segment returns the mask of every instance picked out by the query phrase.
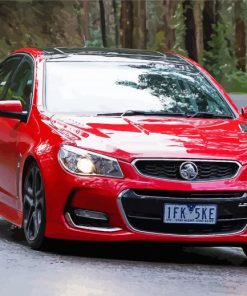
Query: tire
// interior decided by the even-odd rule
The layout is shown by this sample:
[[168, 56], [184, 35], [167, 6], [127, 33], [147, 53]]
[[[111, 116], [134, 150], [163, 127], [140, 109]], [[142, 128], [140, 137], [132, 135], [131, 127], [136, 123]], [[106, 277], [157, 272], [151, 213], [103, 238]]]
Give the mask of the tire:
[[46, 240], [45, 235], [46, 216], [45, 201], [45, 194], [43, 181], [41, 173], [39, 168], [35, 162], [32, 162], [29, 166], [24, 177], [23, 184], [23, 229], [26, 240], [28, 244], [32, 249], [39, 250], [44, 248]]
[[243, 246], [242, 245], [242, 249], [245, 255], [247, 256], [247, 245]]

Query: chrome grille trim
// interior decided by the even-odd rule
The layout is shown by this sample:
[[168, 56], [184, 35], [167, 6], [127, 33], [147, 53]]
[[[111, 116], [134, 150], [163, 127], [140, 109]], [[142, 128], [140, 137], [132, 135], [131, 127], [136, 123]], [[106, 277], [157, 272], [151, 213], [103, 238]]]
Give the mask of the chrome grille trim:
[[76, 229], [79, 229], [91, 231], [106, 232], [108, 233], [121, 231], [123, 229], [116, 227], [107, 228], [105, 227], [99, 227], [87, 226], [83, 226], [75, 224], [72, 218], [71, 217], [70, 213], [66, 212], [65, 215], [65, 219], [69, 226]]

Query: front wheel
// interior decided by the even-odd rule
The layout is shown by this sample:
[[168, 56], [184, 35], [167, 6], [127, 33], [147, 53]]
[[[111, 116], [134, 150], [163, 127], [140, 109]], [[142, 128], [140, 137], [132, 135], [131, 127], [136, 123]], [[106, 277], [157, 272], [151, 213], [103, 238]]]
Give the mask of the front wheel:
[[44, 237], [46, 220], [45, 199], [44, 186], [40, 170], [36, 163], [34, 162], [30, 164], [24, 177], [23, 188], [23, 228], [25, 236], [27, 242], [30, 247], [37, 250], [43, 248], [45, 243], [45, 235]]
[[247, 245], [243, 246], [242, 245], [242, 249], [245, 255], [247, 256]]

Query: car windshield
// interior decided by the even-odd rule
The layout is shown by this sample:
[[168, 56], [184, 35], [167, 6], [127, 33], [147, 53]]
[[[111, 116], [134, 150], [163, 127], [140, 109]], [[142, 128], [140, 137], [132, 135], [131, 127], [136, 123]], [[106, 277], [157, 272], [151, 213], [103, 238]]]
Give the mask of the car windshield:
[[[233, 115], [229, 107], [216, 90], [200, 72], [193, 66], [189, 64], [174, 64], [163, 62], [86, 62], [55, 61], [46, 62], [46, 106], [49, 111], [57, 113], [72, 113], [84, 115], [100, 115], [133, 114], [140, 115], [142, 111], [148, 114], [189, 114], [198, 116], [209, 113], [214, 116], [232, 117]], [[131, 110], [138, 112], [134, 113], [130, 113]]]

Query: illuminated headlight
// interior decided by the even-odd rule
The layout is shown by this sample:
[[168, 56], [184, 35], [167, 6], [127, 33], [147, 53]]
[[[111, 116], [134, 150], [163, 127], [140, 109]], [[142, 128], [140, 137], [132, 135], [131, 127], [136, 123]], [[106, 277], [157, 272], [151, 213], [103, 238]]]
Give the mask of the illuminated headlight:
[[117, 160], [106, 156], [89, 151], [75, 147], [66, 145], [62, 145], [60, 149], [59, 154], [59, 160], [63, 167], [68, 171], [75, 174], [82, 175], [97, 175], [111, 177], [119, 178], [123, 178], [122, 172]]

